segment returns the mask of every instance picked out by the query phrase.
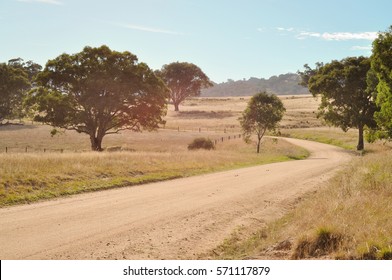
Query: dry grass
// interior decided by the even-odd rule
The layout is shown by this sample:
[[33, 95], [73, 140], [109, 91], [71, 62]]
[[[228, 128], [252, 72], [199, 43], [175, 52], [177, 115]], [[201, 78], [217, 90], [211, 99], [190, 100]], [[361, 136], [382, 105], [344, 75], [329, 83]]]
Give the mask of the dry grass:
[[[367, 155], [358, 159], [349, 167], [332, 181], [329, 187], [315, 196], [305, 201], [296, 211], [293, 217], [293, 223], [289, 231], [301, 229], [304, 236], [312, 236], [317, 229], [328, 227], [334, 232], [343, 236], [344, 242], [329, 256], [333, 258], [385, 258], [384, 254], [392, 251], [392, 221], [390, 213], [392, 213], [392, 180], [391, 169], [392, 165], [391, 152], [384, 151], [384, 156], [387, 152], [388, 156], [380, 157], [380, 154]], [[305, 214], [312, 210], [311, 217]]]

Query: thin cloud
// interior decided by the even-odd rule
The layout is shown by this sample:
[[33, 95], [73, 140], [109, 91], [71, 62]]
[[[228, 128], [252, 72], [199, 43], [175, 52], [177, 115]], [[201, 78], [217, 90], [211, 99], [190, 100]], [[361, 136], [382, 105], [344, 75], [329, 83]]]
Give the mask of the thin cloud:
[[323, 33], [322, 38], [326, 39], [327, 40], [370, 40], [372, 41], [377, 38], [378, 34], [377, 32], [368, 32], [356, 33], [342, 32], [338, 32], [336, 33]]
[[117, 25], [124, 28], [141, 31], [146, 32], [157, 33], [173, 35], [182, 35], [184, 34], [175, 31], [162, 29], [144, 26], [128, 24], [115, 24]]
[[337, 41], [358, 40], [368, 40], [372, 41], [377, 38], [378, 34], [377, 32], [361, 32], [357, 33], [345, 32], [336, 32], [332, 33], [326, 32], [322, 33], [316, 32], [309, 32], [303, 31], [296, 35], [297, 39], [318, 38], [331, 41]]
[[316, 32], [301, 32], [295, 37], [298, 39], [305, 39], [314, 37], [319, 38], [321, 37], [321, 34]]
[[302, 40], [310, 38], [319, 38], [324, 40], [333, 41], [337, 41], [358, 40], [368, 40], [372, 41], [377, 38], [379, 32], [323, 32], [325, 33], [317, 32], [305, 31], [301, 31], [292, 27], [287, 28], [283, 27], [276, 27], [277, 32], [290, 32], [295, 34], [296, 38]]
[[372, 47], [370, 46], [355, 46], [351, 47], [351, 50], [360, 51], [371, 51], [372, 49]]
[[294, 31], [294, 28], [290, 27], [290, 28], [279, 27], [275, 28], [279, 31], [286, 32], [290, 32]]
[[39, 3], [55, 5], [62, 5], [64, 4], [60, 1], [54, 0], [17, 0], [18, 2], [33, 3]]

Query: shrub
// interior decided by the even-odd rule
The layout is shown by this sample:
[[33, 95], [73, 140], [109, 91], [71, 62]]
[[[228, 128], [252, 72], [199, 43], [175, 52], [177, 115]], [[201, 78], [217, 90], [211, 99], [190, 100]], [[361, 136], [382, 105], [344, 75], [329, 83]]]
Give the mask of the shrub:
[[192, 150], [201, 149], [211, 150], [215, 149], [215, 145], [212, 140], [211, 140], [207, 138], [195, 138], [188, 146], [188, 150]]

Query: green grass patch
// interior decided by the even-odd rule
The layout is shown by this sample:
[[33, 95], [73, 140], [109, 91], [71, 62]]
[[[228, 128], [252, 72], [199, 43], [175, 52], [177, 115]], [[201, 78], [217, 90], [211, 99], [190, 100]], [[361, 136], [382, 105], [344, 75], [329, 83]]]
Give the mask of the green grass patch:
[[313, 128], [311, 129], [290, 129], [282, 130], [283, 135], [289, 137], [307, 140], [328, 144], [336, 146], [343, 148], [347, 150], [355, 150], [356, 148], [358, 137], [355, 131], [344, 132], [338, 129], [330, 128], [331, 129], [323, 128]]

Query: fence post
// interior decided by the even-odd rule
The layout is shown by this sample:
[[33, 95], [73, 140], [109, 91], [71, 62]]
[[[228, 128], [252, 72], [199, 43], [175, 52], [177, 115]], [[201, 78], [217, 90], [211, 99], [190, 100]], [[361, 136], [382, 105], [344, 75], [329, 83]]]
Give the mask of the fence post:
[[28, 147], [26, 145], [25, 151], [27, 154]]
[[6, 154], [8, 151], [8, 147], [4, 148], [6, 149]]
[[201, 132], [201, 128], [199, 128], [199, 134]]
[[44, 148], [44, 154], [46, 152], [46, 148]]
[[63, 149], [61, 149], [61, 153], [63, 153]]

